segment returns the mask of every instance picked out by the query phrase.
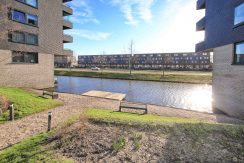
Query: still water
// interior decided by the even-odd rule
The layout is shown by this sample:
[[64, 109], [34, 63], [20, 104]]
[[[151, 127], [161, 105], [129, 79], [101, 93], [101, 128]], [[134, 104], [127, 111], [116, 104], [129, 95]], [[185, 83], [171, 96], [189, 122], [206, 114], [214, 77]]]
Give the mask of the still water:
[[93, 78], [77, 77], [73, 77], [57, 76], [58, 83], [56, 89], [57, 92], [63, 92], [77, 94], [81, 94], [93, 90], [106, 91], [113, 92], [122, 93], [126, 94], [126, 101], [134, 102], [138, 102], [172, 107], [198, 111], [203, 112], [211, 112], [212, 102], [212, 86], [208, 85], [200, 84], [189, 84], [175, 83], [159, 82], [137, 81], [123, 80], [107, 79]]

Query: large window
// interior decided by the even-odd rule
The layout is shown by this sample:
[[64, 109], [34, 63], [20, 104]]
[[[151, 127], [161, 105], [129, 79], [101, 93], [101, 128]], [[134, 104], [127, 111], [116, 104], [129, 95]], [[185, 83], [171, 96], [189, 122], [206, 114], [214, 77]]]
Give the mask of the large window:
[[27, 44], [38, 45], [38, 36], [33, 34], [26, 34], [27, 38], [26, 36], [26, 42]]
[[20, 32], [15, 32], [10, 36], [12, 36], [11, 40], [14, 42], [20, 43], [24, 43], [25, 41], [25, 34]]
[[18, 22], [22, 23], [26, 23], [26, 18], [25, 13], [14, 10], [12, 13], [12, 20], [18, 21]]
[[37, 26], [38, 24], [38, 17], [34, 15], [28, 14], [20, 11], [14, 10], [12, 10], [12, 20], [22, 23], [34, 26]]
[[38, 45], [38, 35], [28, 33], [16, 31], [9, 34], [9, 40], [13, 42], [20, 43], [28, 44], [33, 45]]
[[242, 3], [242, 4], [236, 7], [235, 10], [235, 19], [234, 22], [235, 20], [234, 24], [237, 25], [241, 23], [244, 23], [244, 3]]
[[241, 43], [236, 43], [235, 46], [235, 63], [238, 64], [244, 64], [244, 42], [239, 42]]
[[12, 62], [15, 63], [38, 63], [38, 53], [22, 52], [13, 51], [12, 54]]
[[16, 0], [18, 1], [26, 4], [36, 8], [38, 7], [38, 0]]

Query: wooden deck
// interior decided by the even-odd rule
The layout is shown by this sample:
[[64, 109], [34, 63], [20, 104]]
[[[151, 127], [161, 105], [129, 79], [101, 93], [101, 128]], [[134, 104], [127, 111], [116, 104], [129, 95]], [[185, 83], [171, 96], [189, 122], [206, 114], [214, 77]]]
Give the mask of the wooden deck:
[[85, 96], [94, 97], [95, 97], [107, 99], [117, 100], [122, 101], [124, 98], [125, 100], [126, 94], [116, 93], [111, 92], [97, 91], [93, 90], [88, 92], [87, 92], [81, 95]]

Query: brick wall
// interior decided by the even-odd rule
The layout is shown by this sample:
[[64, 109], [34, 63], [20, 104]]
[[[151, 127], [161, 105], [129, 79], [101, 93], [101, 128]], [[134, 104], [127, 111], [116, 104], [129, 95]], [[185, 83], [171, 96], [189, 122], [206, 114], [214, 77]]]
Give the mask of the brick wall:
[[220, 47], [214, 49], [214, 53], [213, 76], [213, 100], [214, 98], [213, 105], [214, 109], [217, 109], [232, 116], [238, 117], [242, 119], [244, 119], [244, 66], [242, 65], [232, 65], [233, 60], [234, 44], [224, 46]]
[[24, 87], [39, 88], [37, 89], [52, 87], [54, 86], [54, 65], [53, 67], [54, 60], [54, 56], [50, 54], [39, 53], [38, 56], [39, 63], [37, 64], [13, 64], [12, 61], [12, 55], [11, 51], [7, 50], [0, 50], [0, 86], [17, 87]]
[[[10, 5], [14, 9], [38, 16], [38, 27], [35, 27], [15, 22], [11, 20], [8, 22], [14, 25], [16, 29], [20, 31], [27, 32], [35, 34], [38, 34], [39, 38], [39, 46], [26, 45], [20, 44], [12, 43], [8, 41], [8, 36], [4, 39], [0, 39], [1, 44], [0, 45], [0, 50], [16, 50], [32, 52], [37, 52], [50, 54], [54, 54], [63, 55], [63, 12], [62, 8], [63, 5], [62, 0], [38, 0], [38, 9], [29, 6], [19, 2], [15, 0], [7, 0]], [[0, 12], [0, 18], [3, 19], [4, 17], [7, 18], [8, 13], [4, 13]], [[0, 30], [2, 30], [4, 25], [0, 19]], [[0, 0], [0, 3], [4, 3], [6, 0]]]

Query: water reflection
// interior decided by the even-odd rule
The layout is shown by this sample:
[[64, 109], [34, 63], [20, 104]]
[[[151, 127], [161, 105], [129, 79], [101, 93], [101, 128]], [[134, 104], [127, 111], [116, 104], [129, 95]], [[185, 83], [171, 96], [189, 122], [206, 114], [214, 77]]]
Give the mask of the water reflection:
[[127, 94], [126, 99], [128, 101], [135, 102], [139, 102], [158, 105], [193, 110], [205, 112], [211, 112], [212, 92], [212, 87], [208, 85], [198, 84], [200, 85], [190, 84], [168, 83], [153, 82], [135, 81], [104, 79], [89, 78], [77, 77], [68, 77], [58, 76], [58, 84], [56, 90], [60, 92], [66, 92], [70, 93], [81, 94], [91, 90], [95, 90], [115, 92], [123, 93]]

